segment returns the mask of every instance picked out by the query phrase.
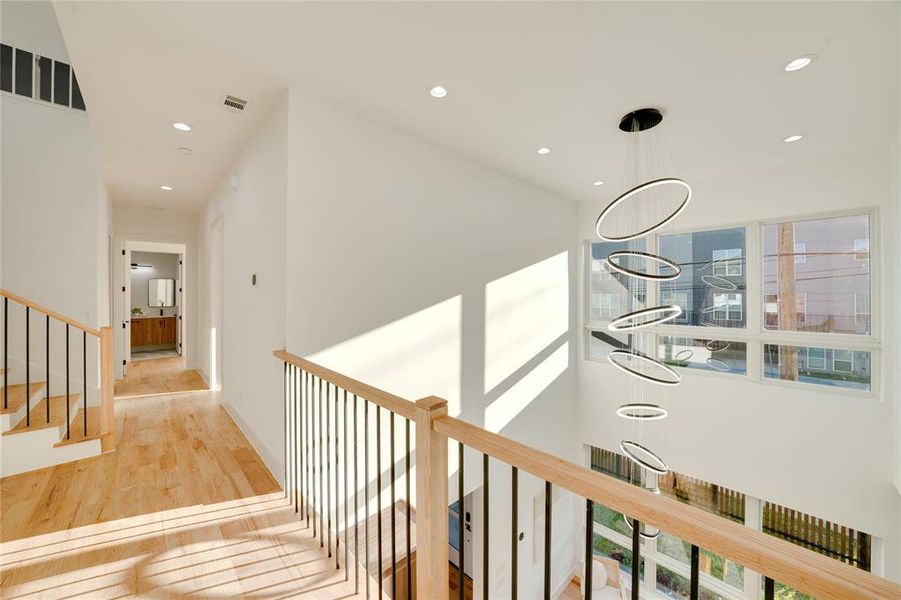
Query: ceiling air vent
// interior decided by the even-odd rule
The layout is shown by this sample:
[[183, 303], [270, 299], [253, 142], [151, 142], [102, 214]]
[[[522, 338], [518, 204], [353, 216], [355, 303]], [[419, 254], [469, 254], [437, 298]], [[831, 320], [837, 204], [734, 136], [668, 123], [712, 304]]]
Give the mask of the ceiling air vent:
[[238, 111], [243, 111], [247, 104], [246, 100], [231, 95], [227, 95], [224, 101], [224, 105], [229, 108]]

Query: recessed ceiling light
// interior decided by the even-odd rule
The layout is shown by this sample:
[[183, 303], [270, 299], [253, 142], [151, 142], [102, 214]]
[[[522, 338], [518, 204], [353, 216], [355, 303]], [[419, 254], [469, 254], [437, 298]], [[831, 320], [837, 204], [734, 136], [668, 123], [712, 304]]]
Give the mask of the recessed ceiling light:
[[160, 187], [160, 190], [167, 191], [173, 191], [174, 188], [172, 186], [166, 185], [162, 185], [158, 187]]
[[171, 126], [178, 130], [187, 132], [192, 130], [192, 128], [189, 124], [182, 122], [174, 122]]
[[432, 97], [440, 99], [446, 97], [448, 94], [448, 90], [444, 87], [440, 85], [435, 85], [429, 88], [429, 92]]
[[604, 183], [605, 182], [601, 180], [597, 180], [593, 182], [593, 186], [594, 186], [598, 187], [603, 185]]
[[808, 66], [816, 59], [816, 55], [812, 54], [797, 57], [789, 62], [784, 67], [785, 72], [792, 72], [800, 70]]
[[782, 140], [786, 143], [792, 143], [800, 140], [804, 137], [803, 136], [799, 134], [795, 134], [787, 137]]
[[185, 147], [181, 147], [177, 150], [181, 153], [185, 155], [189, 155], [193, 154], [193, 150], [191, 148]]
[[541, 148], [537, 149], [537, 153], [540, 155], [545, 155], [549, 154], [551, 150], [547, 147], [539, 147]]

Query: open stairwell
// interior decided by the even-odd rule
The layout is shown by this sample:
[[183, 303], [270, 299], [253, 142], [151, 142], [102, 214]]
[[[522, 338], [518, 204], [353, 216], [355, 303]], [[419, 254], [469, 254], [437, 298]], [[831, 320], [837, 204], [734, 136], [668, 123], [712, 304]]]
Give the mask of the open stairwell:
[[[105, 427], [104, 411], [112, 416], [112, 389], [110, 371], [111, 333], [108, 327], [98, 331], [2, 289], [3, 311], [3, 366], [0, 370], [2, 385], [0, 404], [0, 474], [4, 477], [93, 456], [112, 450], [114, 438], [110, 425]], [[88, 365], [92, 357], [88, 343], [89, 336], [100, 341], [96, 361], [99, 385], [88, 386]], [[62, 346], [59, 350], [64, 359], [56, 355], [56, 345]], [[77, 363], [70, 357], [77, 352]], [[51, 362], [65, 362], [62, 367]]]

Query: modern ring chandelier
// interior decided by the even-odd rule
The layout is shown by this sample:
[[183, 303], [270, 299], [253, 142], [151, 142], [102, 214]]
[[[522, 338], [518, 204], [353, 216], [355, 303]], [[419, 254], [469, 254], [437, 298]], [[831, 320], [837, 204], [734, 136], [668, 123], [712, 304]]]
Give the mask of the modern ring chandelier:
[[[692, 197], [692, 187], [683, 180], [660, 172], [650, 173], [654, 169], [661, 170], [665, 148], [648, 146], [648, 157], [643, 164], [640, 154], [643, 133], [659, 125], [663, 119], [662, 112], [653, 108], [644, 108], [627, 114], [620, 120], [619, 129], [629, 134], [634, 150], [627, 158], [627, 171], [632, 168], [630, 187], [602, 210], [595, 224], [596, 233], [603, 241], [631, 244], [673, 221], [688, 205]], [[667, 409], [644, 399], [645, 384], [650, 383], [665, 387], [678, 385], [682, 378], [675, 370], [639, 348], [638, 335], [629, 335], [629, 343], [608, 353], [608, 361], [619, 370], [632, 377], [631, 401], [617, 407], [616, 414], [634, 425], [637, 439], [623, 439], [618, 447], [640, 469], [647, 473], [642, 478], [646, 489], [660, 493], [655, 478], [669, 473], [669, 463], [642, 441], [642, 428], [646, 422], [664, 420], [668, 415]], [[630, 295], [639, 282], [666, 282], [676, 280], [682, 273], [682, 267], [674, 260], [631, 246], [608, 253], [604, 262], [607, 272], [622, 277], [628, 283]], [[607, 327], [609, 331], [630, 333], [678, 318], [682, 313], [682, 308], [674, 303], [636, 308], [614, 317]], [[664, 191], [679, 193], [675, 202], [655, 195]], [[638, 531], [645, 539], [655, 539], [660, 533], [656, 532]], [[718, 278], [711, 276], [708, 285], [726, 287]], [[633, 527], [628, 517], [624, 517], [628, 527]], [[640, 173], [643, 166], [649, 172]]]

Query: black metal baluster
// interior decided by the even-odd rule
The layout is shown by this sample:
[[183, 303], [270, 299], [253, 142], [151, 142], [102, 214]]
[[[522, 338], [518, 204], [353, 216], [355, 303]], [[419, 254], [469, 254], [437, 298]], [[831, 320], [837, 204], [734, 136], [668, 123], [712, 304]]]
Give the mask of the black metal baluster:
[[300, 426], [302, 422], [299, 411], [301, 392], [301, 381], [302, 372], [299, 368], [295, 368], [293, 380], [294, 394], [292, 423], [293, 429], [293, 464], [292, 475], [294, 494], [294, 511], [296, 515], [300, 510], [300, 483], [298, 475], [299, 469], [298, 465], [301, 457], [299, 441], [300, 437]]
[[320, 377], [319, 384], [319, 521], [320, 547], [324, 547], [324, 533], [323, 529], [324, 525], [323, 502], [324, 497], [323, 482], [323, 450], [322, 446], [323, 440], [323, 398], [322, 394], [323, 382]]
[[695, 545], [692, 545], [691, 550], [691, 561], [690, 584], [690, 600], [699, 600], [699, 547]]
[[765, 577], [764, 582], [764, 600], [775, 600], [775, 581], [769, 577]]
[[329, 453], [331, 441], [330, 408], [329, 401], [331, 394], [331, 384], [327, 382], [326, 387], [325, 410], [326, 410], [325, 421], [325, 445], [326, 477], [325, 481], [326, 503], [325, 507], [326, 513], [326, 523], [327, 527], [326, 532], [328, 557], [332, 557], [331, 536], [331, 472], [330, 457]]
[[405, 473], [406, 537], [406, 573], [407, 599], [412, 600], [412, 577], [411, 554], [411, 540], [410, 536], [411, 528], [411, 502], [410, 457], [411, 453], [410, 444], [410, 420], [405, 418]]
[[364, 495], [365, 509], [364, 518], [365, 538], [364, 543], [366, 578], [366, 596], [368, 600], [370, 596], [370, 556], [369, 513], [369, 422], [368, 418], [369, 406], [369, 401], [364, 399]]
[[288, 430], [289, 426], [288, 407], [288, 378], [289, 366], [286, 360], [283, 364], [283, 401], [284, 439], [284, 497], [288, 500], [288, 473], [289, 439]]
[[311, 413], [313, 386], [312, 373], [307, 373], [306, 382], [306, 404], [305, 408], [306, 414], [306, 426], [305, 430], [306, 438], [305, 445], [306, 455], [305, 468], [307, 485], [306, 485], [305, 508], [306, 512], [305, 517], [308, 530], [310, 527], [310, 498], [312, 485], [311, 472], [311, 467], [313, 456], [310, 452], [312, 433], [312, 420]]
[[45, 315], [45, 346], [46, 350], [45, 363], [45, 393], [46, 415], [46, 423], [50, 422], [51, 413], [50, 400], [50, 333], [50, 319], [49, 315]]
[[458, 523], [458, 571], [458, 596], [459, 600], [464, 600], [465, 560], [465, 537], [464, 533], [465, 525], [465, 504], [464, 500], [465, 496], [464, 479], [464, 446], [462, 442], [458, 442], [458, 498], [459, 502]]
[[390, 425], [389, 429], [390, 433], [390, 500], [391, 548], [392, 565], [391, 580], [392, 598], [397, 598], [396, 557], [396, 527], [395, 494], [395, 414], [389, 410]]
[[[318, 463], [317, 454], [317, 431], [316, 427], [317, 419], [317, 412], [316, 377], [312, 382], [311, 411], [311, 421], [310, 428], [312, 448], [312, 452], [311, 456], [312, 466], [311, 472], [312, 502], [312, 535], [314, 539], [317, 535], [317, 484], [318, 480], [317, 476], [318, 472], [317, 467]], [[321, 392], [321, 379], [319, 388]]]
[[483, 587], [483, 592], [482, 597], [486, 600], [489, 598], [489, 508], [489, 454], [483, 454], [483, 510], [482, 525], [483, 547], [483, 563], [482, 567]]
[[518, 469], [514, 465], [511, 469], [512, 507], [511, 505], [512, 535], [512, 543], [511, 554], [512, 560], [511, 599], [516, 600], [517, 596], [518, 580], [518, 480]]
[[340, 524], [338, 507], [339, 503], [338, 484], [339, 480], [339, 451], [338, 449], [340, 444], [338, 420], [338, 401], [339, 391], [337, 385], [335, 385], [334, 408], [335, 456], [335, 492], [334, 496], [335, 532], [335, 549], [336, 569], [340, 569], [339, 555], [340, 541], [339, 528]]
[[382, 574], [383, 564], [382, 541], [382, 525], [381, 502], [382, 479], [381, 476], [381, 443], [380, 439], [381, 427], [381, 407], [376, 406], [376, 459], [377, 481], [377, 496], [376, 500], [377, 508], [377, 569], [379, 598], [383, 598], [383, 579]]
[[30, 400], [31, 396], [30, 391], [30, 329], [29, 325], [30, 315], [30, 307], [26, 306], [25, 308], [26, 324], [26, 358], [25, 362], [26, 380], [26, 427], [30, 427]]
[[637, 519], [633, 519], [632, 540], [632, 562], [631, 581], [632, 585], [631, 596], [632, 600], [639, 600], [640, 572], [640, 538], [641, 524]]
[[65, 345], [66, 367], [66, 440], [70, 439], [70, 385], [69, 368], [70, 364], [69, 355], [69, 324], [66, 322], [65, 333]]
[[297, 476], [299, 480], [300, 490], [300, 517], [302, 522], [305, 516], [306, 498], [307, 490], [305, 486], [304, 468], [307, 458], [305, 443], [306, 435], [305, 425], [306, 389], [307, 372], [301, 369], [300, 374], [299, 388], [300, 392], [299, 417], [299, 437], [298, 442], [300, 457]]
[[287, 374], [287, 405], [286, 412], [288, 420], [288, 445], [286, 449], [286, 462], [287, 476], [286, 483], [289, 505], [293, 504], [294, 500], [293, 466], [294, 456], [294, 434], [295, 422], [293, 409], [295, 392], [294, 385], [294, 378], [295, 366], [289, 363]]
[[87, 398], [87, 387], [86, 364], [86, 337], [87, 333], [83, 330], [83, 426], [84, 436], [88, 437]]
[[585, 554], [584, 561], [585, 565], [584, 584], [584, 596], [585, 600], [591, 600], [592, 594], [592, 574], [594, 561], [593, 560], [593, 521], [594, 504], [592, 500], [586, 498], [586, 520], [585, 529], [586, 533], [585, 546]]
[[359, 548], [359, 474], [358, 451], [358, 398], [354, 394], [353, 399], [353, 448], [354, 480], [354, 502], [355, 506], [354, 511], [355, 521], [354, 528], [355, 550], [355, 582], [354, 591], [355, 595], [359, 593], [359, 565], [360, 561]]
[[348, 392], [344, 389], [343, 400], [343, 413], [344, 443], [342, 449], [344, 468], [344, 534], [345, 582], [349, 577], [348, 558], [349, 560], [348, 535], [348, 503], [350, 498], [350, 494], [348, 490], [348, 473], [347, 446], [348, 442], [347, 413], [347, 400]]
[[549, 481], [545, 481], [545, 524], [544, 533], [545, 537], [544, 544], [544, 600], [550, 600], [551, 592], [551, 546], [552, 524], [552, 485]]
[[4, 410], [8, 408], [8, 383], [9, 379], [8, 364], [8, 298], [4, 296], [3, 300], [4, 326], [3, 354], [4, 358], [3, 372], [4, 380]]

